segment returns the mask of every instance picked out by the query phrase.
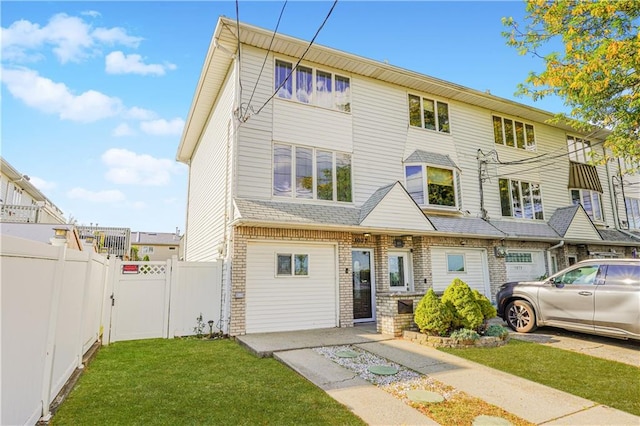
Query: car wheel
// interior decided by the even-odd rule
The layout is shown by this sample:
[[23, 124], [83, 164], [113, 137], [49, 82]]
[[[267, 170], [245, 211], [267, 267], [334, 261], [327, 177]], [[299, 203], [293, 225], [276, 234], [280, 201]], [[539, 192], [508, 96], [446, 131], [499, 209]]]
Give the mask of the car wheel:
[[517, 300], [510, 303], [507, 307], [506, 321], [510, 328], [518, 332], [526, 333], [534, 331], [537, 327], [535, 313], [532, 306], [528, 302], [521, 300]]

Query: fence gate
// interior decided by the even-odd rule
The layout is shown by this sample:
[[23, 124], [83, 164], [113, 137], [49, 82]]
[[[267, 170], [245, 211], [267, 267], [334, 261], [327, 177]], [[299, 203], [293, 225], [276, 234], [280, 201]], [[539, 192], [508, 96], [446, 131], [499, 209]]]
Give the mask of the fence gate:
[[116, 260], [112, 298], [111, 335], [111, 341], [133, 340], [151, 338], [166, 338], [168, 332], [167, 325], [168, 321], [171, 271], [171, 261], [161, 262], [124, 262]]

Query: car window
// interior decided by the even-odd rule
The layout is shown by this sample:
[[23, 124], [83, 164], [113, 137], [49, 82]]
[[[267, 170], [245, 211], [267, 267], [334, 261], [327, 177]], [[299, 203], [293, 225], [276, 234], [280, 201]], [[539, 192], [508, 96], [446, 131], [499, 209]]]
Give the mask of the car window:
[[607, 269], [605, 285], [629, 285], [640, 286], [640, 265], [609, 265]]
[[571, 270], [555, 278], [554, 282], [558, 284], [571, 285], [594, 285], [595, 283], [599, 268], [599, 265], [586, 265]]

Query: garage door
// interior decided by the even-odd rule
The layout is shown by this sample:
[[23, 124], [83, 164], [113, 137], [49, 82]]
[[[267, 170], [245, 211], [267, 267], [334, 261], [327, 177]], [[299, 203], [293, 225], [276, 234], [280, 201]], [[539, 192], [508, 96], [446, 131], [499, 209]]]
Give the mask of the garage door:
[[432, 262], [433, 288], [436, 293], [442, 293], [456, 277], [467, 283], [472, 288], [491, 299], [488, 267], [486, 250], [482, 249], [462, 248], [452, 247], [450, 248], [432, 248]]
[[278, 243], [264, 243], [255, 242], [247, 244], [246, 300], [246, 332], [251, 333], [336, 327], [338, 314], [336, 260], [336, 247], [332, 245], [321, 245]]
[[507, 278], [508, 281], [521, 281], [534, 280], [544, 275], [546, 271], [544, 259], [544, 255], [542, 251], [517, 251], [509, 250], [505, 259], [506, 260]]

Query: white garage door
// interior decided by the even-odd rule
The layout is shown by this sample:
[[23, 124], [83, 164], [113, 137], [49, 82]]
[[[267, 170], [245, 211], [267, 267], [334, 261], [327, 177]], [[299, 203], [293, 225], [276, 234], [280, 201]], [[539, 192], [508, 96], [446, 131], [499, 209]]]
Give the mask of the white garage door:
[[456, 277], [465, 282], [472, 288], [491, 299], [488, 267], [486, 250], [482, 249], [464, 248], [450, 247], [452, 248], [432, 248], [432, 262], [433, 288], [436, 293], [442, 293]]
[[521, 251], [509, 250], [506, 257], [507, 279], [509, 281], [521, 281], [534, 280], [544, 275], [546, 271], [544, 259], [544, 255], [542, 251]]
[[247, 246], [246, 299], [246, 332], [251, 333], [336, 327], [338, 314], [336, 260], [336, 246], [330, 245], [249, 242]]

